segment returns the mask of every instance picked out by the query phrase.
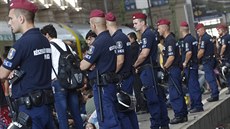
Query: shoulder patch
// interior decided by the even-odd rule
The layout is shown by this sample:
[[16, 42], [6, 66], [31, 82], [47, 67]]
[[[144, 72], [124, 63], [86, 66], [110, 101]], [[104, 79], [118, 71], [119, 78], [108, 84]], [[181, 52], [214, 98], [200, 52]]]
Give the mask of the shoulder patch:
[[224, 44], [225, 40], [223, 38], [221, 42], [223, 42], [220, 44]]
[[8, 52], [7, 58], [10, 60], [14, 58], [16, 51], [14, 48], [12, 48], [9, 50], [9, 54]]
[[90, 46], [90, 47], [87, 53], [89, 54], [93, 54], [93, 53], [95, 49], [95, 47], [94, 46]]
[[168, 46], [168, 52], [172, 52], [172, 46]]
[[116, 43], [117, 49], [119, 49], [123, 48], [123, 46], [122, 41], [117, 41]]
[[147, 44], [147, 38], [143, 38], [142, 41], [144, 45]]
[[187, 43], [185, 43], [185, 48], [189, 48], [189, 44]]

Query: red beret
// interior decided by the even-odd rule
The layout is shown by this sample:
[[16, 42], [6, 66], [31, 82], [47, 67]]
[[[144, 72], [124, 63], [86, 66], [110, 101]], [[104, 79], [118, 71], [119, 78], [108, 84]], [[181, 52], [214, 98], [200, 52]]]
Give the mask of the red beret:
[[228, 29], [228, 26], [225, 24], [220, 24], [215, 28], [218, 29], [224, 29], [224, 30]]
[[10, 5], [10, 9], [24, 9], [29, 11], [33, 13], [37, 13], [36, 12], [38, 9], [38, 7], [34, 4], [30, 2], [27, 0], [12, 0]]
[[148, 17], [143, 13], [138, 12], [138, 13], [133, 14], [132, 17], [133, 21], [135, 19], [146, 19]]
[[203, 28], [205, 26], [201, 23], [200, 23], [196, 25], [195, 29], [198, 30], [201, 28]]
[[105, 15], [105, 19], [108, 21], [113, 21], [111, 22], [116, 21], [116, 17], [114, 16], [112, 12], [110, 12]]
[[180, 24], [181, 27], [188, 27], [188, 23], [186, 21], [182, 21]]
[[92, 10], [90, 14], [90, 18], [97, 17], [105, 17], [105, 15], [103, 11], [102, 10], [94, 9], [96, 10]]
[[160, 19], [159, 21], [158, 19], [157, 26], [162, 25], [170, 25], [171, 22], [169, 20], [165, 19]]

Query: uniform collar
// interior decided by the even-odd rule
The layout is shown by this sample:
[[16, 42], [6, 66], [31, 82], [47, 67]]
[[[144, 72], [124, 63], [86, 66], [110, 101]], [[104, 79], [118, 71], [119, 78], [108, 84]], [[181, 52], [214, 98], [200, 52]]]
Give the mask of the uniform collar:
[[117, 29], [116, 32], [111, 36], [113, 37], [117, 34], [123, 31], [121, 29]]

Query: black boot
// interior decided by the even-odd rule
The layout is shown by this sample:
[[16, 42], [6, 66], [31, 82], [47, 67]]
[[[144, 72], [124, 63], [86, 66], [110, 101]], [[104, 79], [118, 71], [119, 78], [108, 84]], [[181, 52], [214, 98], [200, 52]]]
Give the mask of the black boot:
[[188, 121], [188, 117], [186, 116], [184, 117], [177, 117], [173, 118], [170, 122], [170, 124], [176, 124], [186, 122]]
[[161, 127], [160, 129], [169, 129], [169, 126], [163, 126], [165, 127]]
[[214, 102], [219, 100], [219, 97], [211, 97], [206, 100], [209, 102]]

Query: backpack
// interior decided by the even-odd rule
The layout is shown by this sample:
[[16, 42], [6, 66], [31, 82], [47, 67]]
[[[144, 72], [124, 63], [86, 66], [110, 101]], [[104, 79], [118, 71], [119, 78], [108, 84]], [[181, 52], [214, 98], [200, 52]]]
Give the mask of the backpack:
[[61, 86], [66, 89], [78, 89], [82, 87], [83, 85], [83, 73], [80, 69], [80, 60], [78, 56], [77, 55], [73, 55], [66, 43], [65, 45], [67, 50], [68, 51], [65, 51], [56, 44], [57, 43], [51, 42], [52, 45], [60, 52], [59, 63], [58, 69], [58, 73], [56, 73], [53, 67], [52, 67], [57, 78], [60, 82]]

